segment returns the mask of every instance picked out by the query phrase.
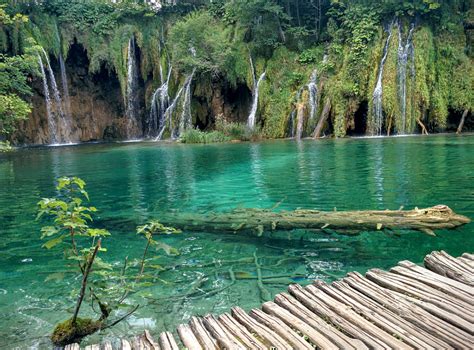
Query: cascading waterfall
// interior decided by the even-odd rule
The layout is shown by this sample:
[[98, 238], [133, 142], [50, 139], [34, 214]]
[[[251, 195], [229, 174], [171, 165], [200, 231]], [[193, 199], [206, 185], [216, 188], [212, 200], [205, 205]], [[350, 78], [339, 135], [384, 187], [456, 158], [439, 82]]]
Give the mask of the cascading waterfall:
[[138, 101], [138, 66], [136, 60], [136, 46], [134, 36], [129, 41], [128, 47], [127, 70], [127, 78], [126, 101], [126, 107], [127, 127], [126, 132], [129, 139], [133, 137], [138, 137], [138, 132], [139, 128], [138, 121]]
[[382, 84], [384, 65], [388, 55], [388, 50], [392, 34], [392, 23], [388, 30], [388, 36], [384, 46], [382, 58], [379, 67], [378, 75], [377, 80], [373, 93], [373, 117], [374, 121], [373, 134], [380, 135], [382, 134], [383, 126], [383, 117], [382, 98], [383, 88]]
[[262, 80], [265, 79], [266, 73], [265, 71], [261, 74], [258, 80], [256, 78], [256, 73], [255, 69], [251, 55], [250, 56], [250, 63], [253, 74], [253, 81], [252, 102], [251, 109], [248, 118], [247, 125], [252, 131], [255, 127], [256, 118], [256, 114], [258, 107], [259, 87]]
[[318, 106], [318, 101], [317, 74], [317, 70], [314, 70], [311, 75], [310, 81], [307, 86], [308, 87], [309, 95], [309, 99], [310, 111], [309, 120], [313, 120], [315, 116]]
[[179, 132], [179, 136], [185, 131], [192, 127], [191, 103], [191, 83], [195, 73], [195, 69], [193, 69], [191, 75], [186, 78], [184, 85], [184, 96], [182, 108], [182, 114], [180, 119]]
[[67, 76], [65, 63], [62, 54], [60, 54], [59, 57], [59, 62], [61, 75], [62, 89], [63, 95], [64, 109], [66, 117], [70, 119], [71, 117], [71, 109], [70, 100], [69, 89], [67, 80]]
[[[290, 114], [289, 127], [290, 125], [290, 137], [295, 137], [295, 129], [294, 125], [297, 112], [297, 108], [293, 108]], [[299, 101], [303, 90], [303, 88], [300, 88], [297, 92], [295, 99], [296, 103]]]
[[[65, 105], [61, 96], [49, 58], [48, 53], [42, 48], [40, 53], [38, 54], [41, 72], [43, 77], [43, 87], [45, 94], [48, 123], [48, 127], [50, 134], [50, 144], [70, 142], [71, 122], [71, 117], [65, 113], [63, 107]], [[63, 81], [63, 88], [66, 90], [67, 100], [66, 106], [69, 102], [69, 94], [67, 90], [67, 81], [65, 84], [66, 74], [64, 64], [61, 56], [60, 58], [61, 74]], [[44, 57], [44, 62], [41, 56], [41, 53]], [[53, 100], [52, 101], [50, 90], [52, 93]]]
[[175, 96], [173, 100], [166, 109], [163, 116], [163, 123], [159, 131], [155, 141], [161, 140], [164, 132], [166, 130], [167, 122], [169, 123], [169, 128], [173, 135], [172, 134], [173, 138], [178, 136], [176, 132], [173, 132], [172, 118], [173, 114], [177, 107], [179, 101], [184, 90], [185, 94], [182, 107], [183, 107], [183, 111], [179, 123], [178, 133], [184, 130], [192, 124], [191, 117], [190, 103], [191, 95], [190, 86], [195, 73], [195, 69], [193, 69], [192, 73], [187, 76], [183, 85], [178, 91]]
[[412, 59], [412, 77], [414, 77], [414, 66], [413, 62], [414, 54], [414, 49], [412, 40], [414, 28], [414, 24], [412, 23], [405, 43], [403, 43], [402, 35], [401, 30], [401, 25], [399, 22], [398, 27], [398, 40], [399, 38], [398, 47], [397, 70], [398, 97], [399, 101], [401, 122], [401, 126], [397, 133], [402, 134], [406, 133], [406, 104], [407, 86], [406, 88], [407, 83], [406, 79], [408, 59]]
[[45, 102], [47, 114], [48, 127], [50, 136], [50, 143], [57, 143], [56, 135], [57, 131], [56, 130], [56, 123], [54, 117], [52, 113], [52, 105], [49, 90], [48, 84], [47, 77], [44, 66], [43, 61], [40, 54], [38, 52], [38, 60], [42, 79], [43, 83], [43, 89], [45, 98]]
[[165, 124], [165, 113], [169, 105], [169, 101], [170, 99], [168, 90], [170, 77], [171, 77], [172, 68], [171, 65], [168, 69], [168, 73], [166, 81], [155, 91], [152, 97], [151, 108], [148, 122], [147, 123], [147, 137], [156, 137], [161, 130]]

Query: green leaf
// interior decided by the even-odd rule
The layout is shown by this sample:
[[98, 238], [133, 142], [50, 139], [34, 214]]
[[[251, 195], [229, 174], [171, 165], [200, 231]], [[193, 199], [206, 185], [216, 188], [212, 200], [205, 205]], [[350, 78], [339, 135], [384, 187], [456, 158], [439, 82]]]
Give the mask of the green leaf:
[[88, 236], [93, 237], [95, 237], [102, 236], [100, 237], [109, 236], [111, 235], [109, 231], [104, 229], [96, 229], [89, 228], [86, 232]]
[[65, 235], [58, 237], [51, 240], [50, 240], [44, 244], [43, 244], [42, 248], [43, 247], [47, 249], [50, 249], [63, 242], [64, 236]]
[[42, 232], [41, 239], [48, 237], [52, 236], [56, 234], [60, 231], [57, 227], [53, 226], [45, 226], [41, 228], [41, 234]]

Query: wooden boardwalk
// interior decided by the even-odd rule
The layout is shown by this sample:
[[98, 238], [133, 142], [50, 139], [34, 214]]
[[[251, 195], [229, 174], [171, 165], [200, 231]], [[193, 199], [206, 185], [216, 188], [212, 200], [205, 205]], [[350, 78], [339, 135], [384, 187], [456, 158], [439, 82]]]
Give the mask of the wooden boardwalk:
[[[369, 270], [364, 277], [358, 272], [349, 273], [346, 277], [331, 284], [319, 281], [305, 287], [296, 284], [288, 286], [288, 292], [277, 295], [273, 302], [265, 302], [260, 309], [254, 309], [247, 313], [239, 307], [234, 307], [231, 312], [217, 316], [192, 317], [188, 324], [182, 324], [177, 327], [176, 338], [171, 332], [163, 332], [154, 340], [148, 331], [130, 340], [125, 339], [84, 347], [89, 350], [137, 349], [152, 349], [175, 350], [186, 348], [191, 350], [210, 349], [267, 349], [271, 347], [281, 349], [339, 349], [410, 349], [414, 348], [431, 349], [474, 349], [474, 255], [466, 253], [461, 257], [455, 258], [442, 251], [428, 254], [424, 260], [425, 268], [404, 260], [388, 272], [377, 269]], [[79, 350], [79, 344], [67, 345], [66, 350]]]

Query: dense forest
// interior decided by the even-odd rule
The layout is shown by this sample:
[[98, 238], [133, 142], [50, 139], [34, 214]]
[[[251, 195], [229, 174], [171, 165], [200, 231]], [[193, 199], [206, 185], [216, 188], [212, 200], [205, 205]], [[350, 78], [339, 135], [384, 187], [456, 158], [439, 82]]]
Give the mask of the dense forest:
[[217, 140], [324, 136], [384, 135], [452, 131], [465, 119], [464, 129], [472, 129], [473, 45], [474, 11], [469, 0], [383, 0], [299, 0], [177, 1], [151, 4], [128, 0], [115, 3], [103, 0], [51, 0], [47, 1], [1, 1], [0, 14], [0, 138], [18, 144], [38, 144], [146, 138], [155, 139], [179, 138], [188, 142], [208, 142]]

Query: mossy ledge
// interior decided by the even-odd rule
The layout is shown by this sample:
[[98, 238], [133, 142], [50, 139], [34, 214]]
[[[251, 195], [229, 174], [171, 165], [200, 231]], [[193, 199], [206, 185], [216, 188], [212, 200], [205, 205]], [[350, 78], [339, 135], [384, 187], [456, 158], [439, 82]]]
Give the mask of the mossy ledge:
[[75, 323], [73, 325], [72, 318], [58, 324], [55, 328], [50, 338], [55, 346], [64, 346], [68, 344], [76, 343], [80, 343], [83, 338], [96, 332], [101, 329], [102, 323], [101, 321], [95, 321], [91, 319], [87, 318], [77, 318]]

